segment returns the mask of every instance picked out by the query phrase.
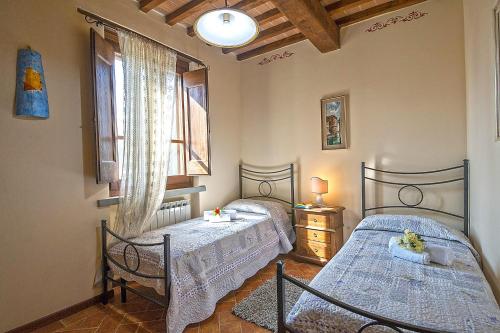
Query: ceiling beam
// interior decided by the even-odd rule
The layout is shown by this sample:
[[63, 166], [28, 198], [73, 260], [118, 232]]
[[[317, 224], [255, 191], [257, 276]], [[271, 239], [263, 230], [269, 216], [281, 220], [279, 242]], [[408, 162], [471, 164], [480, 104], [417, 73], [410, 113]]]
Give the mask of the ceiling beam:
[[[427, 0], [393, 0], [393, 1], [367, 9], [341, 18], [335, 21], [339, 27], [344, 27], [381, 15], [407, 7], [426, 1]], [[260, 47], [243, 53], [238, 56], [238, 60], [242, 60], [265, 53], [277, 48], [293, 44], [306, 38], [301, 39], [296, 35], [294, 35], [297, 40], [294, 42], [290, 42], [290, 38], [286, 40], [282, 46], [280, 44], [281, 40], [271, 43], [275, 46], [279, 45], [278, 47], [270, 47], [270, 50], [266, 50], [266, 45]], [[347, 5], [352, 6], [359, 5], [364, 2], [367, 2], [364, 0], [342, 0], [326, 7], [329, 13], [335, 12], [338, 10], [345, 9]]]
[[351, 25], [378, 16], [401, 9], [407, 7], [426, 1], [427, 0], [394, 0], [389, 2], [349, 15], [341, 18], [335, 21], [339, 27], [343, 27]]
[[154, 9], [159, 6], [163, 3], [167, 1], [165, 0], [140, 0], [140, 4], [139, 5], [140, 9], [144, 12], [149, 12], [149, 11]]
[[250, 46], [269, 39], [276, 36], [288, 31], [294, 29], [295, 27], [291, 22], [287, 21], [274, 26], [273, 26], [265, 30], [261, 31], [256, 39], [247, 45], [241, 47], [231, 48], [223, 48], [222, 51], [225, 54], [235, 51], [242, 48]]
[[237, 60], [245, 60], [274, 50], [308, 39], [301, 33], [296, 34], [277, 41], [270, 43], [248, 51], [237, 55]]
[[245, 11], [251, 10], [259, 6], [268, 1], [269, 0], [243, 0], [232, 6], [230, 7], [233, 9], [237, 9]]
[[294, 26], [300, 30], [302, 34], [310, 40], [320, 52], [325, 53], [340, 48], [339, 28], [330, 17], [325, 9], [318, 0], [271, 0], [274, 5], [283, 13]]
[[275, 8], [272, 9], [267, 11], [259, 15], [255, 16], [255, 20], [260, 24], [258, 25], [262, 25], [269, 22], [279, 18], [284, 17], [284, 15], [279, 9]]
[[[276, 8], [272, 9], [254, 17], [256, 21], [257, 21], [259, 25], [262, 25], [273, 20], [285, 16]], [[187, 26], [187, 34], [192, 37], [196, 35], [195, 34], [193, 26], [189, 26], [188, 28]], [[247, 3], [246, 7], [246, 11], [252, 9], [265, 2], [267, 1], [262, 1], [259, 3], [254, 0], [252, 0], [253, 1], [252, 3], [255, 7], [249, 8]], [[234, 8], [242, 3], [247, 1], [242, 1], [231, 7], [232, 8]]]
[[215, 0], [192, 0], [170, 13], [165, 16], [166, 23], [172, 26], [191, 16], [196, 14], [202, 10], [206, 5], [214, 1]]
[[373, 3], [373, 0], [341, 0], [334, 3], [328, 4], [325, 8], [329, 15], [332, 16], [341, 15], [348, 11], [358, 8], [366, 4]]

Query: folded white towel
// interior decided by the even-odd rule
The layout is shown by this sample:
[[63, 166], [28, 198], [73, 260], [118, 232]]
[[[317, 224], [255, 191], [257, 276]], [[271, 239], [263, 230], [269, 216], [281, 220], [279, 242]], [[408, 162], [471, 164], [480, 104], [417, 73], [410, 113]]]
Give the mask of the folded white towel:
[[430, 263], [430, 258], [429, 253], [425, 252], [418, 253], [404, 248], [399, 245], [399, 237], [391, 237], [389, 244], [389, 249], [392, 255], [393, 256], [402, 259], [417, 263], [426, 265]]
[[450, 266], [452, 265], [455, 258], [453, 253], [450, 248], [444, 246], [433, 244], [427, 244], [426, 242], [425, 250], [429, 253], [430, 257], [430, 261], [442, 265], [446, 266]]

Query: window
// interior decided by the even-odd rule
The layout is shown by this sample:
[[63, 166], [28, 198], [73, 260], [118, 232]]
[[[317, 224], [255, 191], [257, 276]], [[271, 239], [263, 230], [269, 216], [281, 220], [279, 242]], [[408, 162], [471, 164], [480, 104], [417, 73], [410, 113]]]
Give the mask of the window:
[[[123, 75], [122, 62], [116, 32], [105, 30], [105, 40], [92, 30], [91, 38], [94, 97], [96, 140], [97, 172], [97, 183], [110, 183], [110, 195], [115, 196], [119, 195], [124, 146], [124, 106]], [[177, 88], [178, 92], [172, 140], [170, 149], [169, 174], [167, 182], [167, 188], [172, 189], [192, 186], [192, 175], [210, 175], [210, 158], [207, 95], [207, 69], [189, 71], [189, 63], [180, 58], [177, 61]], [[200, 164], [203, 168], [194, 168]], [[197, 94], [191, 93], [198, 90]], [[199, 96], [201, 91], [204, 96]]]
[[[172, 143], [170, 149], [169, 168], [167, 186], [170, 189], [188, 187], [192, 186], [192, 177], [186, 174], [185, 156], [186, 150], [184, 131], [183, 95], [182, 80], [182, 74], [189, 66], [181, 62], [177, 67], [177, 95], [176, 107], [173, 119]], [[115, 90], [114, 88], [115, 108], [116, 134], [115, 141], [118, 158], [118, 170], [119, 180], [110, 184], [110, 194], [114, 196], [119, 195], [120, 187], [120, 181], [122, 178], [122, 169], [124, 146], [124, 97], [123, 84], [124, 78], [121, 55], [115, 52], [114, 70]]]

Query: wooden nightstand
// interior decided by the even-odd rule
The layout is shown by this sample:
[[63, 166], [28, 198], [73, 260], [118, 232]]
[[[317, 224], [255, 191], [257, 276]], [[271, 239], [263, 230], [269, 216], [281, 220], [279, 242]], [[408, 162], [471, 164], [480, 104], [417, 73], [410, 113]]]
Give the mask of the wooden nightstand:
[[343, 246], [343, 213], [344, 207], [332, 207], [329, 209], [294, 209], [295, 219], [295, 228], [297, 239], [294, 249], [293, 256], [298, 259], [307, 261], [322, 265], [325, 265], [337, 252]]

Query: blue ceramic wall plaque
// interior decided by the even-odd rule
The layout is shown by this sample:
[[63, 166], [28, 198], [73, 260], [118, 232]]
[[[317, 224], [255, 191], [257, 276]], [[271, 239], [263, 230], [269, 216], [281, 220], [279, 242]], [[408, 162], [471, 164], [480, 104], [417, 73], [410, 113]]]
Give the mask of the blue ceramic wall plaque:
[[47, 119], [49, 116], [48, 97], [45, 83], [41, 54], [29, 48], [18, 50], [17, 66], [16, 89], [16, 115], [20, 116], [42, 118]]

